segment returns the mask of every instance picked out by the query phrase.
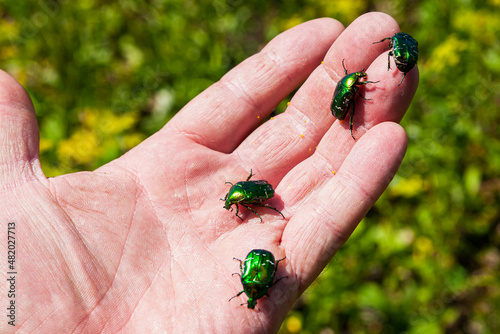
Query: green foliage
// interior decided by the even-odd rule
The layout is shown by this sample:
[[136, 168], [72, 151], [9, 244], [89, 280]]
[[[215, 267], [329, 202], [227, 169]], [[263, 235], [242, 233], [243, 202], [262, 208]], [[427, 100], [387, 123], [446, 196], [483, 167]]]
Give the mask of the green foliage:
[[[65, 0], [3, 2], [0, 9], [3, 19], [0, 24], [0, 66], [19, 80], [28, 90], [34, 101], [41, 129], [41, 159], [45, 173], [49, 176], [80, 170], [91, 170], [120, 155], [131, 147], [118, 141], [134, 143], [126, 138], [138, 138], [155, 132], [191, 99], [220, 78], [226, 72], [259, 48], [265, 41], [263, 26], [254, 24], [260, 19], [260, 11], [268, 11], [267, 1], [256, 2], [243, 6], [240, 1], [204, 1], [196, 3], [188, 1], [135, 1], [125, 0], [113, 2], [95, 0], [72, 2]], [[135, 115], [135, 122], [129, 123], [118, 133], [108, 133], [105, 126], [98, 132], [91, 127], [85, 128], [82, 121], [89, 109], [103, 115], [111, 111], [118, 119]], [[60, 146], [72, 138], [76, 141], [83, 139], [69, 158], [62, 156]], [[113, 145], [107, 138], [119, 138]]]
[[[409, 146], [403, 165], [388, 189], [315, 283], [304, 293], [282, 326], [281, 333], [495, 333], [500, 331], [500, 279], [500, 204], [500, 115], [499, 110], [500, 32], [499, 0], [480, 2], [452, 0], [387, 1], [339, 0], [246, 1], [236, 0], [189, 1], [171, 0], [70, 1], [64, 0], [26, 0], [14, 2], [0, 1], [0, 67], [13, 75], [26, 87], [34, 101], [41, 129], [41, 155], [44, 171], [50, 176], [80, 170], [91, 170], [117, 157], [160, 128], [191, 99], [244, 59], [257, 51], [279, 32], [310, 19], [325, 16], [336, 18], [346, 26], [359, 15], [369, 10], [378, 10], [393, 15], [404, 31], [418, 39], [420, 83], [416, 96], [402, 124], [408, 132]], [[277, 109], [281, 111], [287, 107], [284, 101]]]

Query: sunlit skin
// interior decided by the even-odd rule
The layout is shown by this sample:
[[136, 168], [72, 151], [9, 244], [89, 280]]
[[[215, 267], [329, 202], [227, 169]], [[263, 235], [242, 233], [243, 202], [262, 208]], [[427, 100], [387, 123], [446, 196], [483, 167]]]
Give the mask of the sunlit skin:
[[[95, 170], [46, 178], [40, 165], [38, 124], [32, 102], [22, 86], [6, 73], [0, 71], [0, 213], [2, 240], [7, 240], [7, 222], [16, 222], [18, 280], [16, 285], [17, 327], [0, 321], [0, 333], [230, 333], [241, 332], [276, 333], [293, 304], [322, 271], [385, 189], [398, 169], [406, 151], [407, 135], [399, 124], [413, 97], [418, 85], [418, 70], [411, 70], [399, 88], [400, 77], [386, 70], [387, 55], [380, 44], [371, 44], [400, 30], [397, 23], [387, 14], [371, 12], [358, 18], [346, 28], [336, 20], [325, 18], [306, 22], [278, 35], [256, 54], [238, 65], [185, 106], [159, 131], [119, 158]], [[234, 256], [241, 257], [253, 249], [266, 249], [279, 259], [287, 257], [279, 266], [279, 276], [288, 276], [269, 290], [269, 296], [258, 300], [259, 313], [228, 299], [241, 289], [241, 281], [230, 275], [235, 271]], [[220, 200], [229, 191], [225, 181], [246, 179], [249, 169], [274, 186], [285, 219], [271, 210], [260, 210], [264, 224], [255, 219], [240, 221], [223, 209]], [[345, 75], [340, 61], [345, 58], [349, 68], [366, 68], [367, 76], [381, 81], [370, 93], [373, 103], [363, 103], [355, 110], [360, 125], [353, 129], [358, 141], [353, 141], [344, 124], [337, 122], [328, 109], [334, 86]], [[263, 119], [293, 91], [294, 95], [285, 112], [264, 123]], [[6, 308], [9, 301], [5, 290], [0, 295], [0, 305]], [[0, 254], [7, 254], [7, 242], [0, 242]], [[8, 277], [5, 267], [2, 272], [4, 283]]]

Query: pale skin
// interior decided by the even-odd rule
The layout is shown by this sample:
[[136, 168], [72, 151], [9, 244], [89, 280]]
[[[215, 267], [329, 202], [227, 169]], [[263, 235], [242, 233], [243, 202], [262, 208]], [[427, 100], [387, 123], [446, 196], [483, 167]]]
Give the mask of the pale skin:
[[[411, 70], [400, 87], [401, 74], [394, 65], [388, 72], [386, 44], [372, 44], [399, 31], [398, 23], [383, 13], [370, 13], [360, 17], [346, 28], [333, 19], [319, 19], [302, 24], [279, 35], [258, 53], [240, 64], [188, 104], [160, 131], [120, 158], [94, 171], [46, 178], [40, 166], [38, 127], [33, 105], [24, 89], [5, 72], [0, 72], [0, 180], [1, 254], [7, 254], [7, 222], [16, 222], [16, 327], [10, 326], [6, 316], [0, 323], [0, 332], [162, 333], [185, 333], [276, 332], [294, 302], [321, 272], [387, 186], [401, 163], [407, 144], [406, 134], [399, 124], [418, 86], [418, 68]], [[243, 259], [250, 249], [270, 250], [280, 262], [277, 277], [288, 276], [269, 290], [269, 296], [258, 300], [259, 311], [246, 308], [246, 294], [227, 301], [243, 289], [238, 277], [239, 265], [232, 257]], [[276, 189], [276, 196], [267, 202], [281, 211], [286, 219], [268, 208], [256, 208], [264, 221], [244, 208], [241, 212], [243, 222], [224, 208], [222, 200], [230, 187], [224, 183], [246, 180], [251, 168], [257, 179], [267, 180]], [[370, 102], [357, 98], [353, 141], [348, 122], [335, 120], [329, 109], [336, 82], [343, 77], [342, 58], [350, 72], [366, 69], [368, 79], [380, 83], [363, 85], [359, 90]], [[262, 124], [263, 120], [279, 102], [300, 85], [286, 112]], [[5, 282], [0, 297], [1, 308], [10, 305]], [[6, 258], [2, 266], [3, 282], [9, 277]]]

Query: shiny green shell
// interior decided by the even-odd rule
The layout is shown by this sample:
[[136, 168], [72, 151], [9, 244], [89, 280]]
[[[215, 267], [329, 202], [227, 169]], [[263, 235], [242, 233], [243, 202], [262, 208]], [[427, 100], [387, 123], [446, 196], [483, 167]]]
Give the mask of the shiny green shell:
[[225, 198], [225, 204], [224, 206], [228, 211], [232, 205], [237, 203], [246, 204], [250, 204], [259, 203], [270, 198], [274, 197], [275, 192], [272, 186], [267, 181], [263, 180], [258, 180], [254, 181], [242, 181], [235, 183], [237, 184], [232, 185]]
[[405, 33], [396, 33], [391, 37], [387, 37], [378, 42], [376, 42], [373, 44], [382, 42], [386, 40], [390, 40], [389, 45], [386, 49], [391, 49], [388, 55], [388, 69], [390, 69], [390, 57], [393, 56], [396, 66], [399, 71], [403, 72], [403, 77], [398, 85], [399, 86], [402, 82], [407, 73], [417, 64], [418, 58], [418, 42], [414, 38], [409, 35]]
[[236, 260], [240, 261], [241, 278], [241, 282], [243, 286], [243, 290], [229, 300], [242, 294], [243, 292], [248, 296], [247, 307], [253, 310], [257, 304], [257, 300], [267, 295], [269, 289], [280, 280], [287, 277], [283, 277], [275, 281], [275, 275], [277, 271], [279, 262], [285, 259], [285, 258], [275, 261], [274, 255], [269, 251], [261, 249], [255, 249], [250, 251], [244, 261], [237, 259]]
[[364, 100], [371, 100], [365, 98], [359, 93], [358, 86], [369, 83], [378, 83], [371, 81], [361, 81], [368, 76], [364, 70], [348, 74], [347, 70], [344, 65], [344, 60], [341, 61], [344, 69], [345, 75], [337, 84], [334, 93], [330, 107], [333, 116], [340, 120], [343, 120], [352, 108], [352, 111], [350, 121], [350, 129], [352, 138], [355, 139], [353, 132], [353, 120], [355, 109], [355, 104], [354, 102], [356, 94], [360, 95]]
[[232, 210], [232, 206], [235, 205], [236, 209], [236, 216], [242, 220], [244, 219], [238, 215], [239, 211], [239, 205], [243, 206], [254, 213], [259, 217], [262, 223], [261, 215], [247, 205], [266, 207], [279, 213], [285, 219], [284, 215], [277, 209], [267, 204], [261, 203], [264, 201], [273, 198], [275, 194], [275, 192], [271, 184], [264, 180], [256, 180], [250, 181], [250, 179], [253, 175], [251, 170], [250, 174], [246, 180], [247, 181], [241, 181], [234, 184], [230, 182], [226, 182], [226, 184], [231, 184], [231, 187], [223, 200], [225, 202], [223, 207], [228, 210]]
[[353, 104], [356, 93], [360, 94], [357, 89], [356, 85], [359, 85], [358, 80], [367, 76], [365, 72], [361, 71], [348, 74], [346, 70], [346, 74], [337, 84], [331, 104], [331, 109], [332, 113], [337, 119], [341, 120], [345, 119], [345, 118]]

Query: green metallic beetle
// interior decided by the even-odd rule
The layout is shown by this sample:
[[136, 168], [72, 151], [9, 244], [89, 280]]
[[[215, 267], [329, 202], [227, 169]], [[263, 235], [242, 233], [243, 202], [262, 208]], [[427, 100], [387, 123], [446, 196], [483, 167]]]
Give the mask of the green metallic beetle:
[[383, 50], [391, 49], [388, 55], [388, 71], [390, 68], [390, 57], [393, 56], [396, 65], [399, 70], [403, 73], [403, 77], [401, 81], [398, 86], [403, 82], [404, 78], [409, 71], [415, 66], [418, 60], [418, 42], [414, 38], [409, 35], [405, 33], [396, 33], [391, 37], [387, 37], [378, 42], [374, 42], [373, 44], [380, 43], [386, 40], [390, 40], [389, 46]]
[[[229, 299], [229, 301], [239, 296], [244, 292], [248, 297], [247, 306], [250, 310], [255, 308], [258, 300], [264, 296], [268, 296], [267, 292], [271, 287], [284, 278], [289, 278], [286, 276], [282, 277], [274, 281], [275, 275], [277, 271], [279, 262], [285, 260], [286, 257], [276, 261], [273, 254], [267, 250], [255, 249], [250, 251], [244, 261], [234, 258], [240, 262], [240, 269], [241, 273], [233, 273], [233, 275], [239, 275], [244, 289], [236, 295]], [[245, 303], [240, 304], [245, 306]]]
[[260, 219], [262, 224], [262, 217], [254, 210], [247, 205], [251, 205], [269, 208], [277, 212], [285, 219], [284, 215], [277, 209], [267, 204], [261, 203], [264, 201], [274, 197], [275, 192], [272, 186], [266, 180], [258, 180], [250, 181], [250, 179], [253, 175], [252, 170], [246, 181], [240, 181], [233, 185], [230, 181], [225, 183], [232, 186], [229, 190], [224, 199], [220, 198], [225, 202], [224, 208], [232, 211], [232, 205], [236, 205], [236, 216], [242, 220], [244, 219], [238, 215], [239, 211], [239, 204], [256, 214]]
[[380, 81], [361, 81], [360, 79], [367, 77], [367, 75], [364, 70], [348, 74], [348, 73], [344, 65], [344, 60], [343, 58], [342, 63], [344, 69], [345, 75], [337, 84], [330, 107], [332, 113], [337, 119], [342, 120], [345, 118], [352, 106], [352, 111], [350, 119], [350, 129], [352, 138], [355, 140], [353, 133], [353, 120], [355, 108], [354, 101], [356, 94], [360, 95], [363, 99], [368, 100], [360, 94], [357, 86], [369, 83], [377, 83]]

